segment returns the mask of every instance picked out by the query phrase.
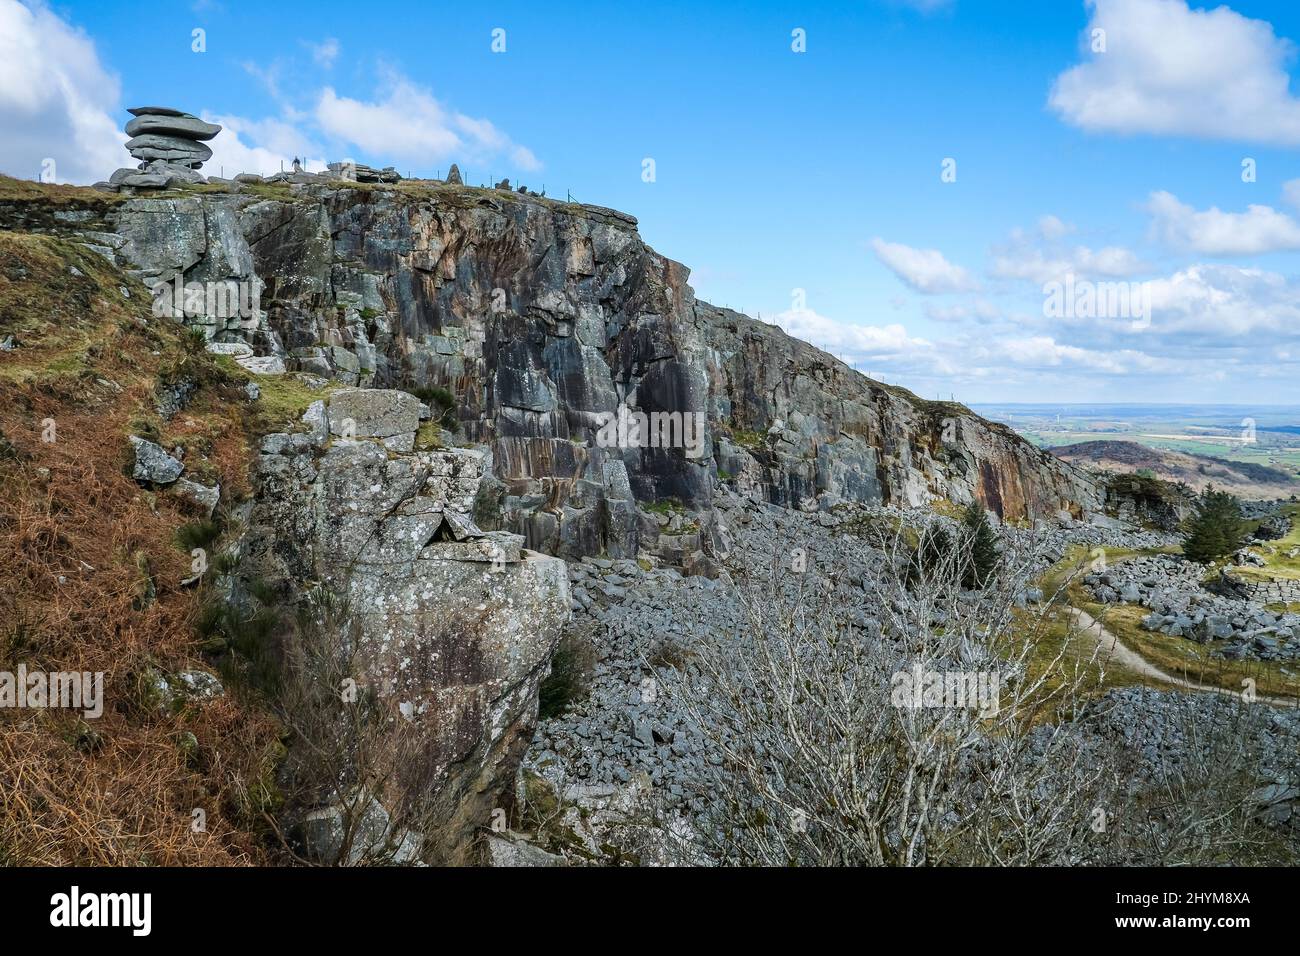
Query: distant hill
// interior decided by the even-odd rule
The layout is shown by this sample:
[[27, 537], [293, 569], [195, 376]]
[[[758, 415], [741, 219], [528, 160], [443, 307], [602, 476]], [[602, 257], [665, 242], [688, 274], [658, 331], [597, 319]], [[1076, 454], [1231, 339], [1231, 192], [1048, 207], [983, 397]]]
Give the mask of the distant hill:
[[1284, 471], [1266, 466], [1170, 450], [1156, 449], [1132, 441], [1098, 440], [1048, 448], [1052, 454], [1074, 464], [1106, 471], [1126, 473], [1148, 471], [1156, 477], [1173, 482], [1183, 482], [1198, 491], [1211, 484], [1240, 496], [1254, 498], [1286, 497], [1300, 492], [1300, 482]]

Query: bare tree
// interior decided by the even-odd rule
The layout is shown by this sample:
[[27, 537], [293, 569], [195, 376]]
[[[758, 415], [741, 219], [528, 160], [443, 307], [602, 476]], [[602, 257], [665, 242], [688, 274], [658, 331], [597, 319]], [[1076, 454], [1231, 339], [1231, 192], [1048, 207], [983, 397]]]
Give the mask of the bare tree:
[[[1159, 750], [1154, 766], [1142, 766], [1143, 756], [1125, 752], [1116, 755], [1129, 781], [1118, 807], [1112, 837], [1103, 850], [1107, 862], [1168, 866], [1208, 866], [1266, 864], [1295, 864], [1300, 858], [1300, 829], [1271, 825], [1261, 814], [1259, 769], [1263, 760], [1262, 746], [1271, 707], [1213, 693], [1180, 709], [1168, 729], [1179, 744], [1177, 751]], [[1286, 769], [1292, 778], [1300, 778], [1300, 753], [1292, 752]]]
[[1257, 735], [1261, 709], [1226, 700], [1227, 716], [1184, 731], [1185, 760], [1154, 773], [1125, 762], [1123, 743], [1095, 732], [1105, 673], [1094, 642], [1077, 640], [1073, 618], [1060, 608], [1070, 578], [1042, 602], [1025, 598], [1047, 565], [1040, 535], [1020, 530], [1002, 535], [998, 562], [981, 589], [963, 590], [970, 552], [959, 528], [933, 517], [918, 530], [894, 521], [875, 528], [860, 568], [818, 567], [812, 554], [805, 570], [780, 553], [764, 568], [737, 569], [740, 633], [704, 635], [668, 687], [710, 749], [713, 764], [699, 790], [708, 805], [697, 827], [708, 857], [726, 865], [1005, 865], [1221, 862], [1278, 847], [1279, 835], [1262, 828], [1250, 797], [1258, 762], [1249, 741]]
[[965, 591], [959, 586], [970, 558], [959, 531], [949, 532], [947, 547], [933, 548], [900, 525], [877, 534], [874, 567], [814, 568], [799, 572], [784, 555], [737, 584], [743, 623], [741, 634], [704, 639], [673, 689], [720, 762], [704, 788], [712, 806], [700, 830], [713, 856], [723, 863], [782, 865], [1034, 864], [1062, 860], [1090, 826], [1092, 812], [1113, 782], [1102, 768], [1086, 766], [1058, 722], [1077, 714], [1087, 687], [1098, 679], [1097, 661], [1070, 659], [1064, 642], [1045, 656], [1040, 638], [1051, 627], [1061, 627], [1045, 605], [1029, 608], [1021, 597], [1036, 567], [1031, 546], [1005, 552], [983, 590]]

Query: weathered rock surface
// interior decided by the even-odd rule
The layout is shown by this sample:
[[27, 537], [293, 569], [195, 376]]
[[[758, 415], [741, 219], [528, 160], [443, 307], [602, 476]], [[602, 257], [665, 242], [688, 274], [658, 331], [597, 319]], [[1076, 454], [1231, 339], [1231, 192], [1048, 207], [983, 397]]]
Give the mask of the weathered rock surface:
[[206, 485], [183, 478], [179, 478], [173, 487], [174, 491], [188, 501], [206, 518], [211, 518], [220, 500], [220, 485]]
[[177, 481], [184, 469], [183, 463], [175, 459], [156, 443], [136, 436], [130, 436], [134, 452], [133, 478], [137, 481], [147, 482], [160, 485], [168, 485]]
[[1118, 603], [1139, 604], [1151, 610], [1140, 622], [1141, 629], [1212, 645], [1211, 656], [1231, 659], [1300, 660], [1300, 613], [1271, 610], [1264, 605], [1270, 596], [1267, 591], [1256, 597], [1246, 585], [1238, 597], [1215, 593], [1201, 585], [1210, 570], [1208, 566], [1171, 555], [1154, 555], [1125, 560], [1108, 569], [1086, 575], [1084, 581], [1096, 599], [1107, 604]]
[[166, 114], [158, 113], [139, 113], [124, 127], [127, 135], [133, 137], [149, 134], [178, 137], [194, 141], [205, 141], [213, 139], [221, 130], [221, 126], [208, 123], [192, 115], [169, 110]]
[[[667, 541], [636, 505], [673, 499], [706, 516], [721, 483], [761, 502], [825, 507], [839, 500], [905, 505], [943, 498], [960, 503], [976, 498], [1005, 519], [1065, 515], [1072, 521], [1101, 511], [1100, 493], [1090, 477], [958, 405], [923, 401], [901, 389], [877, 383], [773, 326], [695, 300], [686, 268], [654, 252], [636, 235], [636, 219], [610, 209], [429, 182], [362, 190], [307, 174], [284, 201], [224, 192], [174, 199], [129, 199], [111, 217], [123, 244], [116, 254], [147, 279], [247, 282], [261, 305], [254, 319], [202, 315], [186, 319], [219, 343], [245, 342], [268, 367], [307, 371], [356, 386], [446, 391], [461, 439], [487, 447], [489, 469], [480, 521], [524, 535], [528, 547], [563, 556], [676, 551], [683, 559], [700, 560], [690, 538]], [[621, 409], [659, 418], [638, 439], [601, 440], [601, 427]]]
[[[421, 736], [420, 758], [392, 768], [389, 788], [375, 798], [390, 808], [416, 794], [438, 797], [440, 810], [436, 825], [423, 835], [422, 857], [432, 862], [465, 862], [476, 834], [510, 792], [515, 768], [530, 738], [537, 711], [537, 691], [568, 610], [569, 598], [564, 562], [520, 549], [521, 538], [502, 532], [482, 533], [468, 517], [483, 478], [484, 454], [476, 450], [412, 451], [417, 418], [410, 395], [369, 390], [344, 391], [308, 412], [305, 433], [269, 435], [263, 442], [256, 472], [257, 485], [241, 567], [297, 601], [317, 587], [339, 596], [347, 616], [336, 628], [354, 650], [359, 682], [375, 688]], [[335, 427], [345, 416], [353, 419], [355, 440], [341, 437]], [[466, 548], [481, 546], [491, 554], [465, 555]]]
[[212, 150], [203, 141], [212, 139], [222, 130], [221, 126], [208, 123], [190, 114], [167, 107], [136, 107], [128, 110], [135, 118], [126, 124], [126, 133], [131, 137], [124, 145], [133, 157], [140, 161], [137, 169], [121, 168], [114, 172], [106, 183], [99, 184], [100, 188], [116, 191], [123, 189], [160, 189], [207, 182], [197, 170], [212, 156]]

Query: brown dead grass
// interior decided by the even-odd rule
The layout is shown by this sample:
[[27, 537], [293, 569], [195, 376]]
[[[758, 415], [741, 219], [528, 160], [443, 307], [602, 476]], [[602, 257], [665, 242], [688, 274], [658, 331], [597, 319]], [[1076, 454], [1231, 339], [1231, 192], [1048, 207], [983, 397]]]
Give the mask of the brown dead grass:
[[[187, 473], [219, 473], [227, 496], [247, 494], [247, 442], [238, 405], [219, 375], [209, 373], [196, 400], [170, 423], [161, 423], [153, 406], [158, 377], [177, 373], [177, 364], [203, 365], [177, 325], [149, 317], [147, 292], [96, 256], [49, 237], [0, 233], [0, 337], [14, 330], [21, 348], [0, 355], [0, 636], [0, 669], [104, 671], [105, 711], [98, 720], [63, 711], [0, 710], [0, 862], [45, 865], [233, 865], [264, 860], [255, 803], [269, 774], [267, 757], [279, 744], [276, 724], [230, 696], [174, 714], [151, 709], [134, 689], [147, 670], [209, 669], [196, 649], [194, 626], [198, 595], [179, 586], [190, 571], [190, 557], [175, 545], [176, 530], [191, 519], [175, 496], [142, 488], [129, 478], [129, 434], [154, 427], [166, 445], [185, 444]], [[191, 827], [196, 808], [206, 812], [206, 829]], [[52, 420], [56, 441], [42, 440]], [[182, 746], [192, 733], [198, 748]]]

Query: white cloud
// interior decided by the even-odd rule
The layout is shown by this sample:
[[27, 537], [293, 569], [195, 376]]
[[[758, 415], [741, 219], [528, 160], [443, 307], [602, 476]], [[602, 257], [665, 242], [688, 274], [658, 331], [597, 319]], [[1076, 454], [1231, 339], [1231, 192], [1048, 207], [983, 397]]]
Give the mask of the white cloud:
[[926, 15], [947, 10], [955, 6], [955, 0], [894, 0], [900, 5], [908, 7]]
[[[1084, 38], [1087, 60], [1058, 75], [1049, 96], [1049, 105], [1069, 123], [1090, 131], [1179, 135], [1293, 145], [1300, 143], [1300, 99], [1290, 94], [1286, 65], [1293, 52], [1293, 44], [1275, 35], [1269, 22], [1247, 18], [1223, 5], [1211, 10], [1190, 10], [1185, 0], [1088, 0], [1093, 12]], [[1105, 52], [1091, 52], [1092, 30], [1105, 30]]]
[[949, 262], [938, 250], [917, 249], [900, 243], [891, 243], [875, 237], [871, 244], [877, 258], [908, 286], [919, 292], [929, 294], [968, 291], [973, 290], [979, 286], [964, 268]]
[[244, 172], [268, 175], [290, 169], [293, 158], [300, 158], [308, 171], [323, 171], [326, 167], [326, 161], [320, 147], [312, 143], [298, 128], [287, 122], [273, 119], [257, 121], [235, 116], [210, 115], [205, 113], [203, 119], [221, 125], [224, 130], [208, 143], [213, 151], [213, 157], [205, 163], [203, 170], [208, 175], [224, 175], [228, 178]]
[[306, 44], [312, 55], [313, 61], [319, 66], [325, 69], [331, 69], [340, 52], [340, 42], [335, 38], [327, 38], [319, 43], [311, 43], [309, 40]]
[[1058, 240], [1073, 230], [1073, 226], [1064, 222], [1056, 216], [1048, 214], [1041, 217], [1038, 223], [1039, 232], [1042, 237], [1050, 241]]
[[1065, 276], [1114, 278], [1133, 276], [1147, 268], [1132, 251], [1120, 246], [1107, 246], [1096, 250], [1084, 245], [1068, 247], [1058, 241], [1076, 228], [1053, 215], [1045, 215], [1039, 219], [1036, 229], [1030, 232], [1020, 228], [1014, 229], [1007, 243], [993, 247], [988, 273], [995, 278], [1031, 281], [1036, 284], [1063, 280]]
[[1257, 334], [1273, 339], [1281, 335], [1290, 337], [1300, 334], [1300, 287], [1280, 274], [1254, 268], [1245, 268], [1224, 264], [1198, 264], [1149, 282], [1152, 310], [1150, 331], [1180, 348], [1200, 343], [1212, 349], [1229, 340]]
[[971, 321], [982, 323], [992, 322], [1002, 317], [1002, 311], [992, 303], [983, 298], [977, 298], [970, 302], [947, 305], [942, 305], [932, 302], [926, 304], [925, 311], [927, 317], [940, 322], [951, 323]]
[[1172, 367], [1169, 362], [1132, 348], [1091, 348], [1059, 341], [1051, 335], [1016, 335], [1005, 331], [935, 340], [912, 336], [901, 323], [881, 326], [839, 322], [807, 309], [782, 312], [775, 320], [785, 331], [843, 358], [860, 369], [891, 378], [912, 376], [929, 381], [932, 376], [948, 377], [953, 382], [984, 380], [1035, 370], [1075, 371], [1081, 373], [1120, 375], [1166, 371]]
[[1283, 184], [1283, 198], [1286, 203], [1299, 210], [1300, 210], [1300, 178], [1287, 181]]
[[1268, 206], [1251, 204], [1244, 213], [1223, 212], [1217, 206], [1201, 212], [1182, 202], [1168, 192], [1160, 191], [1151, 194], [1147, 207], [1152, 217], [1153, 232], [1161, 239], [1172, 246], [1206, 255], [1220, 256], [1247, 255], [1300, 248], [1300, 223], [1285, 213]]
[[52, 13], [43, 3], [22, 4], [14, 0], [0, 0], [0, 139], [0, 171], [28, 179], [38, 176], [46, 159], [54, 159], [56, 179], [61, 182], [88, 183], [107, 178], [115, 168], [133, 163], [122, 147], [127, 138], [114, 117], [119, 109], [120, 84], [116, 76], [101, 65], [93, 40]]
[[908, 355], [929, 350], [932, 346], [924, 339], [910, 337], [903, 326], [897, 323], [883, 326], [863, 325], [837, 322], [808, 309], [791, 309], [778, 314], [774, 321], [789, 334], [839, 355], [849, 355], [853, 361], [873, 360], [885, 357]]
[[1084, 276], [1125, 277], [1135, 275], [1144, 270], [1144, 265], [1131, 250], [1116, 246], [1108, 246], [1095, 251], [1085, 246], [1079, 246], [1055, 256], [1040, 249], [1017, 249], [996, 254], [990, 266], [990, 274], [998, 278], [1021, 279], [1040, 284], [1054, 280], [1061, 280], [1067, 275]]
[[388, 90], [383, 99], [369, 102], [341, 96], [331, 86], [323, 89], [316, 104], [314, 118], [324, 133], [372, 154], [426, 165], [439, 161], [469, 160], [480, 162], [495, 156], [506, 156], [520, 169], [535, 172], [541, 165], [530, 150], [513, 142], [488, 120], [475, 118], [447, 109], [426, 90], [401, 77], [390, 76]]

